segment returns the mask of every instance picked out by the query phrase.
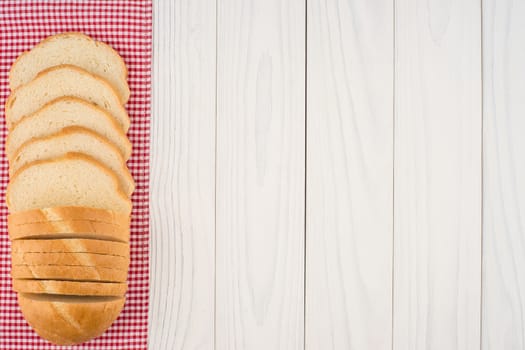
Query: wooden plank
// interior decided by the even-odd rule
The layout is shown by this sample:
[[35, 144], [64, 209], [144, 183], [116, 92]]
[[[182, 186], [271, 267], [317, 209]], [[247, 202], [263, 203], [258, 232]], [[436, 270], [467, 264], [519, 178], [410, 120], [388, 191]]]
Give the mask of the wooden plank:
[[306, 349], [391, 349], [392, 220], [393, 138], [393, 2], [388, 0], [325, 1], [308, 0], [307, 107], [307, 212]]
[[481, 17], [479, 0], [443, 1], [412, 0], [396, 0], [395, 78], [394, 247], [394, 310], [393, 327], [394, 349], [404, 350], [411, 349], [480, 349], [481, 207]]
[[215, 29], [215, 0], [163, 0], [155, 2], [154, 38], [153, 107], [151, 146], [151, 256], [150, 349], [214, 349], [214, 307], [215, 163]]
[[260, 349], [303, 349], [304, 300], [304, 188], [305, 166], [305, 6], [303, 0], [282, 1], [278, 0], [220, 0], [218, 4], [217, 119], [217, 155], [216, 310], [216, 348], [229, 350]]
[[501, 0], [483, 0], [483, 32], [484, 136], [484, 184], [483, 193], [484, 217], [483, 263], [482, 350], [525, 349], [525, 230], [523, 221], [525, 217], [525, 162], [523, 158], [525, 147], [525, 52], [525, 3], [520, 1]]

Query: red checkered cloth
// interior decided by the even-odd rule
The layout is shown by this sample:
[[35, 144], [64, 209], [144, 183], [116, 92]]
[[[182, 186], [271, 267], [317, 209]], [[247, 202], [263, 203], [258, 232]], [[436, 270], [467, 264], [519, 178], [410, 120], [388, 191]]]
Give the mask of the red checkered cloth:
[[0, 151], [0, 341], [0, 350], [50, 349], [137, 350], [147, 349], [147, 332], [149, 276], [148, 254], [149, 248], [149, 153], [151, 60], [152, 40], [152, 0], [52, 0], [38, 1], [16, 0], [0, 0], [0, 103], [2, 107], [8, 95], [8, 71], [16, 57], [36, 44], [47, 36], [66, 31], [78, 31], [109, 44], [122, 55], [128, 67], [131, 96], [127, 106], [131, 121], [129, 137], [133, 145], [133, 155], [128, 163], [137, 185], [133, 198], [133, 208], [131, 230], [131, 262], [129, 274], [129, 286], [126, 305], [120, 317], [104, 335], [90, 342], [78, 346], [66, 347], [54, 346], [39, 338], [26, 323], [18, 308], [16, 295], [12, 290], [10, 271], [10, 244], [8, 238], [6, 219], [5, 191], [8, 180], [8, 168], [3, 149], [7, 132], [4, 122], [3, 108], [1, 108]]

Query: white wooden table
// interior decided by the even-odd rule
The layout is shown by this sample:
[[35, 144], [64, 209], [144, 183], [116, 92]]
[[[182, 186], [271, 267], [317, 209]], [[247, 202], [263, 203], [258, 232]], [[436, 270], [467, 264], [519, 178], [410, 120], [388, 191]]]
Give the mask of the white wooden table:
[[458, 349], [525, 350], [525, 0], [390, 0], [155, 0], [154, 29], [154, 93], [152, 136], [150, 349], [250, 350], [254, 349], [451, 350]]

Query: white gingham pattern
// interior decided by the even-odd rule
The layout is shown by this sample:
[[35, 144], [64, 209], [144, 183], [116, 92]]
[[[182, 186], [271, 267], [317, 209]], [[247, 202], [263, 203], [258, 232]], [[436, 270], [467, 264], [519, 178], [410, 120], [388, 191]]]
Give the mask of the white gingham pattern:
[[[50, 35], [67, 31], [79, 31], [111, 45], [122, 55], [128, 67], [131, 96], [127, 106], [131, 121], [129, 136], [133, 146], [133, 155], [128, 163], [137, 185], [133, 198], [134, 205], [131, 229], [131, 263], [129, 275], [129, 286], [126, 305], [120, 317], [104, 335], [90, 342], [78, 346], [64, 347], [54, 346], [40, 339], [25, 322], [17, 306], [16, 295], [12, 290], [10, 274], [10, 244], [8, 240], [6, 218], [5, 191], [8, 180], [8, 168], [3, 149], [7, 131], [2, 121], [0, 131], [0, 233], [0, 350], [58, 349], [109, 350], [147, 350], [147, 331], [149, 276], [148, 256], [149, 244], [149, 155], [152, 19], [152, 0], [0, 0], [0, 103], [2, 107], [8, 95], [8, 71], [16, 57]], [[0, 118], [5, 121], [4, 111], [1, 107]]]

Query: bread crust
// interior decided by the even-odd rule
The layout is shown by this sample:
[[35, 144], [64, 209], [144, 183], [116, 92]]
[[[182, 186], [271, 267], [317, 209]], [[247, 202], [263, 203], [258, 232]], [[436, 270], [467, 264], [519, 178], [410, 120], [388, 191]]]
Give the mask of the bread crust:
[[95, 282], [63, 281], [55, 280], [25, 280], [13, 279], [13, 290], [19, 293], [50, 294], [59, 295], [97, 296], [124, 296], [127, 289], [127, 283]]
[[24, 117], [12, 124], [11, 131], [7, 136], [5, 144], [6, 153], [9, 159], [13, 157], [12, 156], [20, 147], [20, 146], [16, 149], [12, 149], [11, 143], [13, 131], [24, 122], [33, 118], [37, 118], [49, 109], [53, 108], [55, 104], [66, 102], [74, 103], [83, 105], [87, 108], [92, 109], [95, 113], [103, 115], [115, 133], [117, 133], [122, 143], [120, 147], [108, 139], [108, 141], [115, 145], [118, 149], [124, 160], [128, 160], [131, 155], [132, 149], [132, 145], [121, 127], [116, 121], [108, 112], [93, 104], [79, 98], [71, 96], [64, 96], [53, 100], [47, 103], [34, 113]]
[[24, 253], [91, 253], [117, 256], [121, 256], [129, 259], [130, 255], [130, 247], [128, 243], [117, 242], [96, 240], [94, 239], [71, 239], [39, 239], [17, 240], [11, 242], [11, 254]]
[[99, 336], [110, 327], [117, 318], [125, 304], [125, 298], [101, 298], [100, 300], [92, 299], [92, 302], [79, 302], [69, 301], [66, 296], [62, 302], [57, 298], [47, 300], [44, 298], [37, 299], [30, 295], [19, 293], [18, 298], [18, 302], [22, 313], [29, 324], [39, 336], [57, 345], [72, 345], [82, 343]]
[[[122, 191], [129, 197], [130, 197], [135, 188], [135, 182], [118, 148], [111, 143], [105, 138], [99, 134], [87, 128], [79, 126], [69, 126], [62, 129], [58, 132], [50, 135], [29, 140], [22, 144], [18, 150], [10, 160], [11, 165], [12, 164], [16, 163], [16, 160], [27, 147], [39, 142], [43, 142], [50, 141], [57, 138], [81, 133], [86, 134], [102, 143], [107, 147], [111, 149], [118, 159], [120, 165], [119, 174], [114, 173], [119, 179], [119, 184]], [[9, 172], [10, 176], [15, 173], [19, 167], [11, 167], [10, 165]], [[47, 158], [42, 160], [53, 159], [51, 158]], [[97, 160], [102, 164], [102, 161]], [[107, 166], [109, 165], [105, 164], [103, 165]]]
[[37, 209], [22, 212], [12, 213], [8, 215], [8, 226], [33, 223], [61, 221], [70, 220], [70, 221], [85, 220], [108, 223], [127, 228], [130, 226], [130, 215], [125, 214], [103, 209], [86, 207], [57, 207]]
[[14, 265], [11, 270], [12, 278], [15, 279], [31, 279], [54, 280], [90, 281], [111, 282], [126, 282], [127, 276], [127, 270], [122, 270], [111, 268], [102, 267], [74, 266], [46, 265], [31, 266], [27, 265]]
[[[127, 82], [128, 74], [128, 69], [122, 57], [114, 48], [102, 41], [98, 41], [80, 32], [65, 32], [46, 37], [31, 49], [24, 52], [18, 56], [14, 63], [13, 63], [9, 72], [9, 84], [11, 92], [17, 88], [13, 86], [12, 77], [17, 67], [21, 62], [29, 57], [33, 49], [41, 47], [55, 40], [65, 37], [75, 36], [91, 42], [96, 46], [101, 45], [107, 50], [114, 54], [114, 56], [118, 58], [123, 73], [120, 79], [125, 83], [121, 86], [124, 88], [121, 94], [120, 91], [121, 89], [111, 84], [122, 104], [124, 104], [128, 101], [130, 94], [129, 86]], [[90, 73], [101, 78], [107, 79], [94, 73]], [[32, 78], [34, 79], [38, 74], [38, 73]]]
[[36, 166], [41, 164], [56, 163], [69, 160], [81, 160], [89, 163], [105, 173], [110, 178], [111, 178], [117, 195], [127, 204], [127, 208], [125, 214], [129, 214], [132, 208], [132, 204], [130, 199], [122, 190], [118, 179], [114, 173], [108, 168], [90, 156], [76, 152], [71, 152], [62, 156], [47, 160], [38, 160], [25, 165], [19, 169], [12, 175], [6, 191], [6, 201], [8, 208], [11, 208], [10, 193], [10, 189], [12, 185], [16, 180], [17, 176], [32, 166]]
[[19, 266], [23, 265], [32, 266], [78, 266], [112, 268], [122, 270], [128, 270], [130, 262], [129, 257], [91, 253], [48, 252], [28, 252], [26, 253], [11, 253], [12, 262], [12, 266]]
[[62, 221], [58, 221], [34, 223], [8, 226], [9, 238], [12, 240], [43, 237], [56, 235], [73, 238], [78, 237], [85, 237], [89, 236], [96, 237], [100, 236], [109, 239], [122, 242], [129, 242], [129, 227], [120, 226], [103, 222], [98, 222], [87, 220], [66, 220]]
[[67, 69], [75, 71], [81, 75], [88, 76], [97, 81], [102, 85], [104, 85], [119, 103], [115, 106], [119, 110], [118, 114], [124, 116], [123, 120], [119, 120], [115, 115], [114, 120], [119, 124], [124, 132], [128, 131], [130, 124], [129, 116], [123, 105], [122, 105], [116, 92], [112, 86], [104, 79], [92, 74], [85, 70], [76, 66], [68, 64], [64, 64], [47, 68], [38, 73], [33, 80], [26, 84], [20, 86], [11, 92], [5, 103], [5, 113], [6, 123], [9, 130], [12, 130], [14, 124], [26, 116], [27, 115], [23, 115], [17, 120], [13, 121], [11, 111], [12, 105], [16, 100], [20, 90], [28, 87], [32, 84], [34, 84], [40, 79], [47, 74], [58, 70]]

